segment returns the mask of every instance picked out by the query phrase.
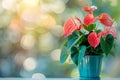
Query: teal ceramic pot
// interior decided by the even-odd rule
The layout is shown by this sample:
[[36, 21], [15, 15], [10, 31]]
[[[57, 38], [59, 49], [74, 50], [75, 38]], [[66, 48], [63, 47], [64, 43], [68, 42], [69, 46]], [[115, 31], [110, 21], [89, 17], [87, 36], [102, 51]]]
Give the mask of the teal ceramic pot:
[[103, 56], [101, 55], [86, 55], [88, 56], [84, 56], [80, 63], [78, 64], [79, 74], [80, 72], [80, 77], [94, 78], [96, 78], [100, 76], [101, 68], [102, 64], [102, 60]]
[[102, 80], [99, 78], [81, 78], [78, 80]]

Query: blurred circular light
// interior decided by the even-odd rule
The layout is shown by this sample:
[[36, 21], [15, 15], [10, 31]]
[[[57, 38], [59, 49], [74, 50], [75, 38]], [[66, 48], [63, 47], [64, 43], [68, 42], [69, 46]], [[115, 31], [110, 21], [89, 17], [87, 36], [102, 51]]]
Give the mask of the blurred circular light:
[[36, 79], [37, 77], [37, 79], [42, 78], [42, 79], [46, 78], [44, 74], [40, 73], [34, 73], [32, 76], [32, 78]]
[[2, 7], [7, 10], [14, 10], [15, 8], [16, 0], [2, 0]]
[[51, 9], [50, 4], [51, 6], [54, 1], [55, 0], [53, 0], [40, 0], [40, 6], [42, 11], [47, 12], [51, 12]]
[[53, 5], [51, 5], [51, 10], [54, 12], [58, 14], [58, 13], [62, 13], [65, 9], [65, 3], [61, 0], [58, 0], [54, 1]]
[[21, 15], [21, 19], [28, 22], [36, 22], [36, 20], [37, 20], [40, 13], [40, 9], [37, 7], [33, 7], [35, 8], [29, 8], [25, 9]]
[[56, 25], [55, 27], [51, 29], [51, 31], [55, 36], [59, 37], [63, 36], [63, 27], [60, 25]]
[[[13, 43], [17, 43], [19, 41], [20, 37], [20, 33], [18, 31], [14, 31], [12, 30], [13, 31], [8, 31], [8, 37], [9, 41]], [[14, 38], [13, 39], [13, 37], [14, 37]]]
[[52, 11], [58, 14], [58, 13], [62, 13], [65, 9], [65, 5], [64, 1], [60, 0], [55, 0], [57, 1], [51, 0], [40, 0], [41, 8], [42, 10], [48, 12]]
[[60, 59], [60, 57], [61, 49], [57, 49], [53, 51], [52, 50], [51, 57], [54, 61], [59, 61]]
[[20, 32], [21, 30], [21, 23], [19, 19], [14, 18], [14, 20], [13, 18], [10, 22], [9, 28], [13, 30], [18, 31]]
[[74, 68], [76, 69], [73, 69], [71, 73], [71, 77], [74, 78], [79, 77], [79, 75], [78, 68]]
[[117, 6], [117, 4], [118, 0], [110, 0], [111, 4], [110, 2], [111, 6]]
[[32, 23], [25, 22], [24, 25], [25, 30], [32, 30], [36, 28], [38, 26], [36, 24]]
[[48, 14], [42, 13], [42, 15], [41, 13], [37, 22], [36, 21], [37, 25], [41, 26], [45, 26], [45, 28], [50, 29], [54, 26], [56, 25], [56, 21], [54, 17]]
[[15, 56], [15, 58], [14, 58], [17, 64], [22, 65], [25, 59], [25, 54], [24, 56], [23, 52], [18, 52]]
[[4, 12], [0, 17], [0, 28], [7, 27], [10, 22], [12, 15], [10, 12]]
[[28, 71], [31, 71], [35, 69], [36, 67], [36, 60], [34, 58], [30, 57], [26, 59], [25, 60], [23, 64], [24, 69]]
[[24, 3], [31, 6], [35, 6], [38, 5], [39, 1], [40, 0], [22, 0], [23, 2]]
[[30, 49], [34, 46], [35, 42], [35, 40], [34, 36], [33, 36], [29, 34], [25, 35], [24, 35], [21, 40], [21, 46], [25, 49]]
[[53, 48], [58, 46], [58, 41], [52, 34], [48, 32], [49, 33], [44, 34], [39, 37], [39, 47], [41, 51], [46, 52], [52, 50]]
[[44, 27], [40, 27], [36, 29], [36, 32], [40, 33], [38, 34], [43, 34], [49, 31]]

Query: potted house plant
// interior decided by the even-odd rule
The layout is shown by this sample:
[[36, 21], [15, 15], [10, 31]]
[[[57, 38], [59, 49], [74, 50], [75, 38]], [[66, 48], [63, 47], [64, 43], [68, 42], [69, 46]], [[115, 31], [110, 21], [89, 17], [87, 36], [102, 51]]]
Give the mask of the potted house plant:
[[[102, 59], [104, 55], [109, 55], [113, 45], [114, 39], [116, 39], [116, 31], [115, 27], [114, 22], [110, 15], [106, 13], [102, 13], [98, 16], [95, 17], [94, 14], [93, 15], [95, 9], [97, 9], [97, 7], [95, 6], [86, 6], [82, 9], [87, 13], [85, 16], [83, 20], [82, 22], [82, 20], [75, 16], [74, 18], [70, 18], [65, 22], [64, 27], [64, 35], [67, 39], [64, 45], [63, 45], [60, 57], [60, 62], [63, 64], [70, 55], [71, 60], [78, 66], [79, 74], [80, 72], [80, 77], [99, 77], [101, 69]], [[96, 21], [97, 21], [101, 24], [104, 25], [103, 30], [101, 29], [97, 29]]]

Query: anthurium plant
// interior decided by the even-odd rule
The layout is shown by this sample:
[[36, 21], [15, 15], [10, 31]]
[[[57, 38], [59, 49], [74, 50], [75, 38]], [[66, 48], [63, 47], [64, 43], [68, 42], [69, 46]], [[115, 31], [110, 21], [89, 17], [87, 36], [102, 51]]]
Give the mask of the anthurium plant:
[[[86, 13], [83, 20], [82, 20], [76, 16], [74, 18], [70, 18], [67, 20], [66, 21], [64, 25], [64, 37], [67, 38], [67, 39], [62, 49], [60, 57], [60, 62], [63, 63], [65, 62], [68, 57], [71, 57], [72, 61], [77, 65], [78, 65], [78, 62], [81, 61], [84, 56], [89, 55], [106, 55], [106, 56], [110, 54], [110, 50], [112, 49], [113, 45], [114, 39], [116, 39], [116, 30], [115, 26], [114, 21], [110, 15], [106, 13], [102, 13], [99, 15], [95, 17], [93, 13], [95, 12], [93, 11], [97, 9], [97, 7], [95, 6], [85, 6], [83, 9]], [[104, 26], [100, 26], [105, 30], [99, 29], [97, 29], [96, 21], [97, 21]]]

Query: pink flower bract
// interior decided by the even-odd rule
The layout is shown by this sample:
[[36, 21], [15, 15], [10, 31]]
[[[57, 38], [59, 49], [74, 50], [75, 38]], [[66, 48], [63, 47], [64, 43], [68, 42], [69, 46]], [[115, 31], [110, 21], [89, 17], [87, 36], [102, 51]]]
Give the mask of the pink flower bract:
[[100, 16], [98, 18], [98, 19], [102, 24], [106, 26], [110, 26], [110, 28], [113, 24], [113, 21], [110, 15], [106, 13], [104, 13], [100, 14]]
[[64, 36], [66, 37], [72, 34], [74, 31], [79, 30], [83, 27], [82, 26], [80, 19], [77, 17], [73, 18], [70, 18], [65, 22], [64, 27]]
[[88, 41], [91, 46], [95, 48], [99, 45], [100, 41], [101, 34], [97, 34], [96, 32], [91, 32], [88, 36]]
[[109, 33], [110, 34], [115, 38], [116, 38], [116, 29], [113, 25], [112, 27], [105, 27], [103, 32], [101, 32], [102, 37], [106, 37]]
[[93, 14], [89, 14], [85, 16], [84, 19], [84, 24], [88, 26], [89, 25], [93, 23], [95, 23], [93, 22], [97, 19], [95, 18], [94, 18]]

